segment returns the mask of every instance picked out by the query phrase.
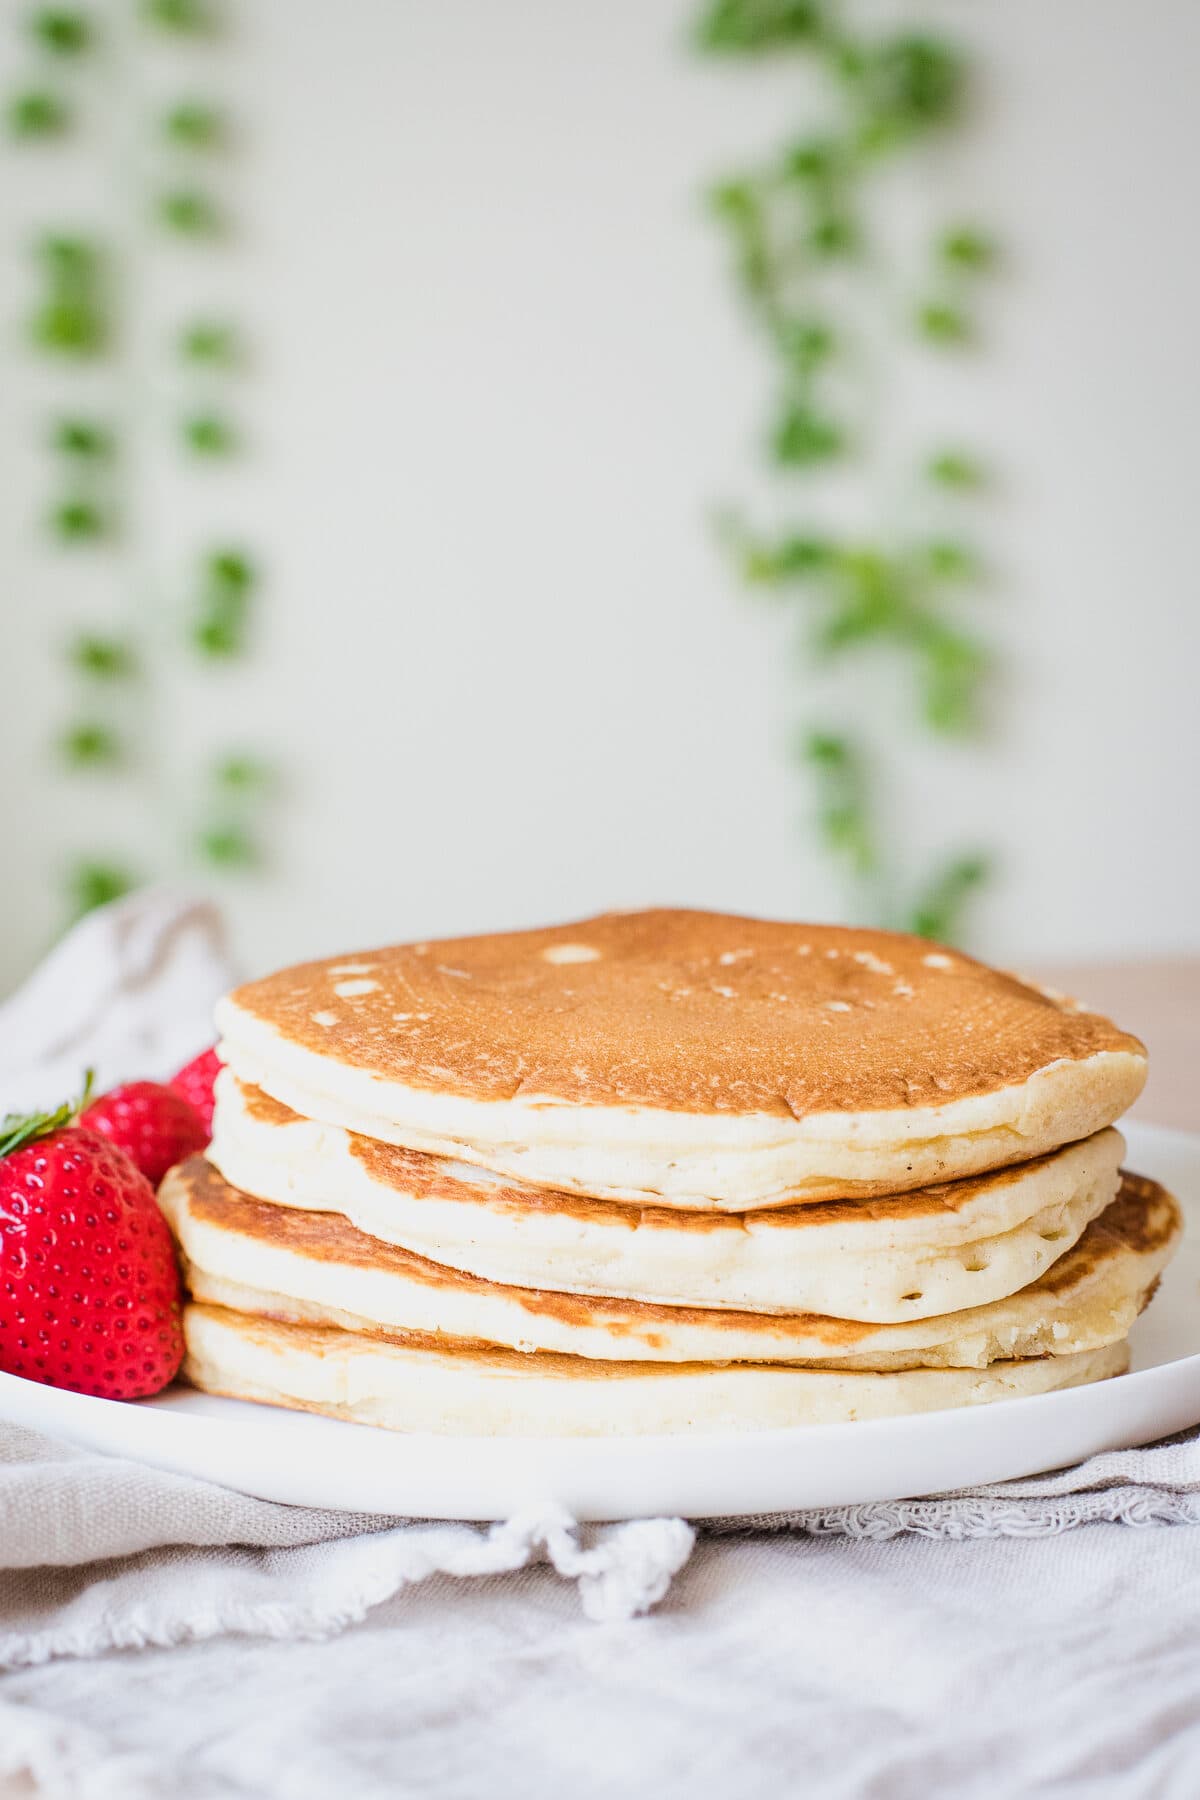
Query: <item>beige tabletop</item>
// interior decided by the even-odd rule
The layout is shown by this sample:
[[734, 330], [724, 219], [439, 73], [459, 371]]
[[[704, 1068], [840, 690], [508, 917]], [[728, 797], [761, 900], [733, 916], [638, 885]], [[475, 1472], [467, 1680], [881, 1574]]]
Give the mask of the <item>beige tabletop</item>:
[[1145, 1091], [1132, 1114], [1154, 1123], [1200, 1131], [1200, 958], [1183, 957], [1107, 964], [1045, 965], [1034, 971], [1037, 979], [1070, 993], [1094, 1009], [1112, 1016], [1120, 1026], [1141, 1036], [1150, 1051], [1150, 1076]]

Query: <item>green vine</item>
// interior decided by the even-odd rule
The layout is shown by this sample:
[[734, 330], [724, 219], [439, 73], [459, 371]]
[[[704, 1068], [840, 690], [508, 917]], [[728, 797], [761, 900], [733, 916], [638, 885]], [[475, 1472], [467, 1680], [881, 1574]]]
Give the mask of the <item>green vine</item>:
[[[134, 232], [119, 231], [128, 198], [114, 187], [109, 197], [113, 228], [48, 228], [33, 247], [35, 296], [28, 322], [31, 347], [64, 367], [107, 366], [113, 413], [126, 419], [121, 430], [83, 406], [58, 413], [44, 428], [54, 487], [44, 516], [48, 543], [78, 555], [103, 552], [110, 558], [118, 587], [132, 590], [137, 566], [136, 509], [122, 505], [124, 476], [135, 447], [144, 463], [148, 444], [130, 441], [136, 433], [160, 433], [197, 469], [239, 454], [244, 441], [229, 404], [246, 365], [237, 322], [201, 312], [176, 324], [167, 353], [175, 372], [175, 413], [170, 421], [133, 422], [133, 407], [120, 404], [132, 364], [118, 295], [127, 294], [157, 233], [198, 256], [224, 245], [232, 233], [228, 176], [236, 132], [223, 104], [207, 95], [186, 92], [170, 103], [150, 125], [151, 190], [139, 202]], [[112, 87], [153, 36], [170, 36], [184, 52], [189, 41], [219, 38], [225, 14], [203, 0], [130, 0], [127, 9], [34, 8], [21, 23], [31, 67], [8, 99], [5, 114], [11, 139], [25, 148], [82, 134], [91, 105], [128, 107], [138, 96]], [[52, 748], [60, 767], [93, 778], [149, 781], [154, 747], [144, 741], [163, 629], [155, 618], [131, 627], [118, 612], [103, 620], [82, 613], [62, 627], [62, 656], [74, 701], [71, 715], [56, 733]], [[173, 811], [193, 821], [172, 852], [169, 829], [162, 833], [167, 867], [194, 854], [220, 870], [250, 867], [261, 859], [262, 818], [277, 785], [264, 758], [235, 747], [209, 755], [198, 775], [197, 800]], [[248, 654], [259, 581], [255, 558], [218, 538], [199, 558], [191, 597], [179, 596], [176, 643], [214, 667]], [[151, 872], [118, 848], [93, 847], [71, 855], [64, 878], [66, 904], [74, 915], [114, 899]], [[125, 239], [120, 265], [113, 246]]]
[[[890, 298], [889, 263], [872, 220], [880, 171], [959, 125], [967, 108], [967, 69], [960, 49], [940, 37], [909, 29], [875, 36], [855, 28], [837, 0], [710, 0], [695, 26], [698, 47], [710, 55], [752, 57], [801, 51], [816, 71], [823, 96], [819, 117], [759, 163], [713, 184], [710, 208], [727, 241], [743, 300], [773, 367], [776, 395], [763, 451], [784, 482], [789, 512], [813, 477], [847, 468], [854, 458], [886, 461], [868, 431], [864, 309], [882, 312], [933, 353], [958, 353], [978, 340], [979, 287], [998, 265], [997, 245], [973, 223], [951, 222], [932, 232], [920, 275], [905, 301]], [[834, 526], [805, 494], [803, 521], [768, 530], [731, 511], [720, 517], [722, 538], [747, 586], [788, 610], [807, 659], [820, 666], [879, 663], [900, 673], [915, 720], [943, 740], [967, 739], [982, 730], [992, 651], [971, 621], [971, 602], [986, 577], [983, 559], [961, 532], [958, 515], [988, 486], [986, 466], [973, 450], [953, 444], [912, 448], [904, 468], [885, 470], [890, 488], [910, 492], [909, 516], [934, 517], [934, 526]], [[842, 870], [858, 916], [940, 938], [958, 937], [968, 903], [989, 878], [989, 857], [974, 848], [951, 853], [922, 876], [902, 869], [882, 825], [881, 771], [894, 769], [897, 755], [853, 717], [810, 724], [795, 732], [790, 754], [816, 794], [815, 822], [822, 844]], [[859, 715], [882, 711], [862, 700]]]

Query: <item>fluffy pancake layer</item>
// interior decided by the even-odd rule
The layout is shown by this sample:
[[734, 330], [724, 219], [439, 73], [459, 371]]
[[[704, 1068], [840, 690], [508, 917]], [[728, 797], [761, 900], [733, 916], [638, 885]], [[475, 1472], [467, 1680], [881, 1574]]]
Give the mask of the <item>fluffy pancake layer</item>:
[[449, 1349], [435, 1340], [380, 1341], [349, 1332], [276, 1322], [193, 1303], [184, 1312], [187, 1378], [208, 1392], [316, 1412], [400, 1431], [499, 1436], [586, 1436], [738, 1431], [872, 1419], [1022, 1397], [1104, 1379], [1124, 1371], [1129, 1357], [1124, 1343], [1067, 1356], [998, 1363], [984, 1370], [924, 1369], [879, 1373], [754, 1365], [648, 1364], [480, 1349]]
[[882, 1200], [817, 1203], [733, 1215], [647, 1208], [538, 1189], [302, 1119], [225, 1071], [220, 1078], [211, 1160], [234, 1188], [283, 1205], [341, 1213], [368, 1235], [495, 1282], [682, 1305], [793, 1312], [804, 1310], [877, 1321], [909, 1320], [978, 1305], [1025, 1287], [1070, 1246], [1116, 1194], [1123, 1139], [1112, 1129], [1021, 1167]]
[[789, 1316], [665, 1306], [506, 1286], [464, 1274], [367, 1237], [338, 1215], [283, 1209], [237, 1192], [198, 1156], [168, 1175], [159, 1200], [180, 1245], [190, 1292], [200, 1301], [289, 1323], [339, 1328], [364, 1335], [394, 1338], [415, 1334], [453, 1348], [491, 1346], [609, 1361], [813, 1363], [879, 1371], [912, 1367], [981, 1367], [1000, 1359], [1074, 1354], [1097, 1349], [1125, 1337], [1172, 1251], [1179, 1227], [1178, 1209], [1161, 1186], [1127, 1175], [1119, 1196], [1038, 1281], [1007, 1298], [944, 1317], [881, 1325], [807, 1313]]
[[1107, 1020], [924, 940], [845, 928], [797, 926], [702, 913], [663, 911], [609, 915], [554, 929], [395, 947], [294, 968], [239, 989], [217, 1009], [224, 1057], [239, 1075], [306, 1117], [374, 1139], [476, 1164], [522, 1180], [607, 1198], [735, 1211], [806, 1200], [890, 1194], [1034, 1158], [1105, 1128], [1134, 1100], [1145, 1079], [1145, 1049]]

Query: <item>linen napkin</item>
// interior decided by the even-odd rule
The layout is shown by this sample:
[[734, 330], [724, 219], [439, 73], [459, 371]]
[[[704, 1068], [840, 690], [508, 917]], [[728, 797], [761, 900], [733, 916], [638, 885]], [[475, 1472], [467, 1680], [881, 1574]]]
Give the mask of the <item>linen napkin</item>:
[[30, 1666], [61, 1656], [96, 1656], [111, 1650], [178, 1644], [227, 1635], [313, 1639], [339, 1631], [412, 1584], [436, 1575], [465, 1578], [515, 1572], [542, 1561], [579, 1586], [583, 1612], [595, 1621], [634, 1617], [660, 1602], [692, 1551], [698, 1530], [714, 1536], [783, 1532], [880, 1540], [905, 1535], [946, 1539], [1046, 1536], [1100, 1521], [1137, 1526], [1200, 1522], [1200, 1431], [1189, 1432], [1148, 1448], [1104, 1453], [1071, 1470], [935, 1498], [703, 1522], [698, 1528], [680, 1519], [651, 1519], [586, 1529], [552, 1504], [491, 1527], [326, 1512], [256, 1500], [211, 1484], [62, 1445], [17, 1426], [0, 1427], [0, 1667]]

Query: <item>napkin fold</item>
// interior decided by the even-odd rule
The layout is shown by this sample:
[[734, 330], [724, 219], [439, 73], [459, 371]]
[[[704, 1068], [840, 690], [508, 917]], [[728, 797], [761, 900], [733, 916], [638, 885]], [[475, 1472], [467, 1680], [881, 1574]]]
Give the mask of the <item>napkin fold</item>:
[[94, 1657], [111, 1650], [170, 1646], [227, 1635], [308, 1640], [337, 1633], [410, 1585], [435, 1575], [462, 1578], [511, 1574], [542, 1562], [578, 1587], [584, 1615], [599, 1622], [632, 1618], [656, 1606], [690, 1557], [698, 1532], [720, 1536], [786, 1532], [880, 1540], [906, 1535], [942, 1539], [1042, 1537], [1101, 1522], [1141, 1526], [1200, 1523], [1200, 1432], [1192, 1431], [1146, 1448], [1102, 1453], [1074, 1469], [936, 1498], [691, 1523], [672, 1517], [584, 1528], [551, 1503], [490, 1527], [315, 1510], [256, 1500], [205, 1482], [78, 1450], [17, 1427], [0, 1428], [0, 1667], [31, 1666], [60, 1657]]

